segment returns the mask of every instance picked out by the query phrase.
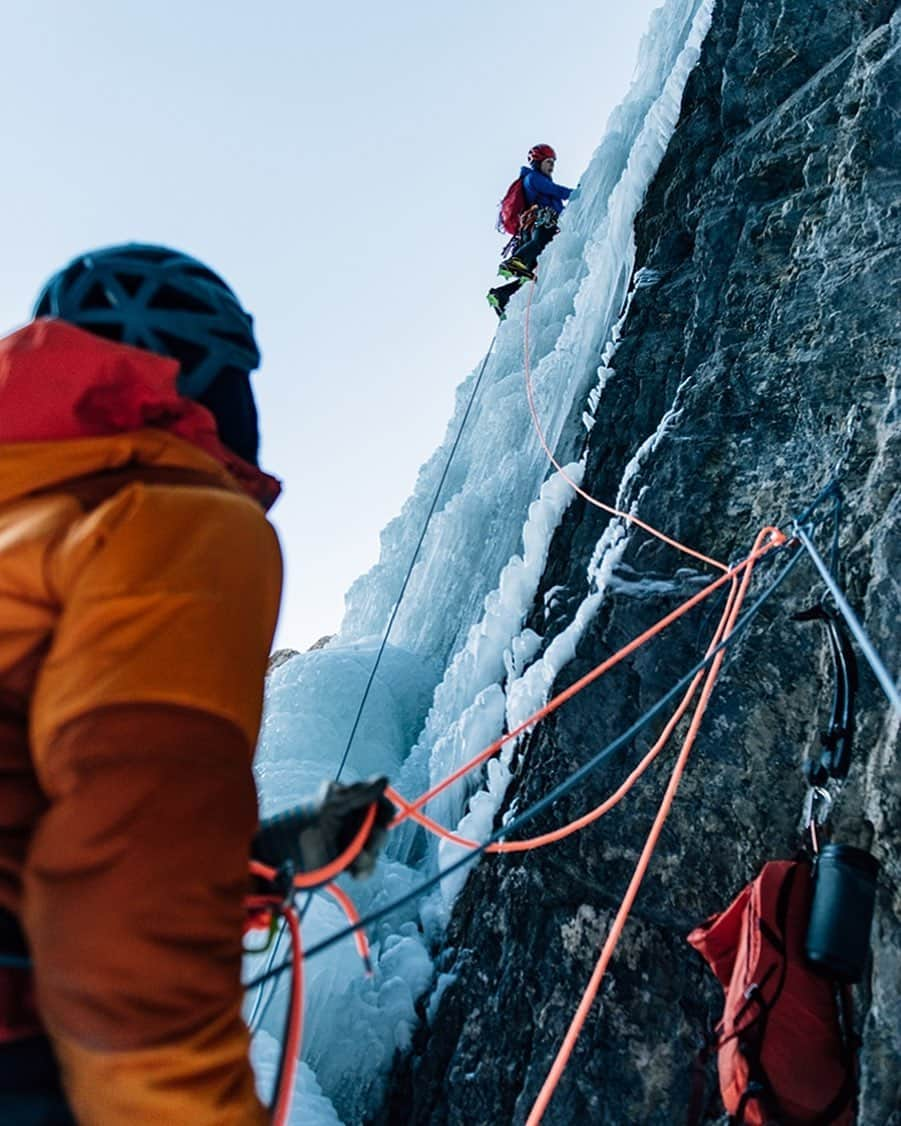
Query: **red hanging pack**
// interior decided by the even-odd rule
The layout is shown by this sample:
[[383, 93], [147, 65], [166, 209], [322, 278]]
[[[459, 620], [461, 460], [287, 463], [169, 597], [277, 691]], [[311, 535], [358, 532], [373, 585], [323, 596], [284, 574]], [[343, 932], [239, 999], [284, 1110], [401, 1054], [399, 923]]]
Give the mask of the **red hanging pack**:
[[741, 891], [728, 908], [691, 932], [687, 940], [704, 957], [725, 990], [725, 1009], [715, 1032], [720, 1092], [733, 1122], [756, 1126], [850, 1126], [855, 1120], [856, 1073], [854, 1048], [850, 1042], [850, 1004], [847, 990], [811, 969], [804, 957], [804, 943], [812, 896], [811, 866], [802, 862], [777, 861], [766, 863], [758, 877]]
[[518, 177], [509, 187], [500, 203], [497, 224], [497, 230], [513, 235], [518, 233], [520, 216], [527, 206], [523, 185], [522, 178]]

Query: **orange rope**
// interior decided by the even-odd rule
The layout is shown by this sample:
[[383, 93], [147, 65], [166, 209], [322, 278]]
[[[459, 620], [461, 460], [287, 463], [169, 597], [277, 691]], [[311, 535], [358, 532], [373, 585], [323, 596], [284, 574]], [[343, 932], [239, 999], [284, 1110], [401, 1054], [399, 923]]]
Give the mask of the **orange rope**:
[[292, 982], [291, 1005], [287, 1035], [284, 1047], [284, 1065], [272, 1117], [272, 1126], [287, 1126], [292, 1099], [294, 1083], [302, 1036], [303, 1014], [303, 950], [297, 911], [292, 907], [284, 907], [283, 911], [289, 930], [293, 952], [292, 963]]
[[268, 912], [270, 908], [277, 908], [283, 901], [279, 895], [249, 895], [244, 898], [244, 906], [247, 911], [251, 913]]
[[350, 924], [357, 928], [354, 934], [355, 941], [359, 955], [364, 964], [366, 975], [370, 977], [373, 973], [369, 944], [364, 931], [359, 928], [360, 918], [353, 902], [347, 894], [336, 883], [330, 883], [325, 886], [325, 890], [338, 902], [347, 917]]
[[386, 796], [403, 811], [393, 819], [389, 827], [393, 828], [412, 816], [436, 796], [470, 771], [492, 757], [507, 743], [560, 707], [564, 703], [690, 610], [736, 576], [749, 568], [773, 547], [786, 542], [784, 534], [777, 529], [764, 529], [770, 535], [770, 541], [743, 561], [726, 572], [597, 666], [509, 732], [496, 740], [467, 763], [461, 766], [441, 782], [413, 801], [406, 800], [392, 788], [386, 788]]
[[370, 807], [357, 833], [346, 849], [330, 863], [310, 873], [300, 873], [294, 876], [295, 888], [312, 888], [331, 881], [349, 866], [361, 852], [370, 834], [376, 818], [377, 806], [374, 802]]
[[[485, 853], [511, 853], [528, 851], [560, 841], [600, 819], [623, 799], [658, 756], [687, 709], [706, 671], [702, 669], [695, 677], [679, 705], [656, 742], [613, 794], [591, 811], [557, 829], [535, 837], [511, 842], [494, 842], [484, 848]], [[449, 831], [431, 818], [412, 808], [400, 796], [392, 792], [389, 799], [400, 805], [410, 818], [437, 836], [461, 847], [475, 849], [480, 847], [479, 843]], [[719, 644], [735, 597], [738, 581], [733, 577], [733, 586], [720, 622], [708, 649], [708, 654]]]
[[[551, 1069], [527, 1120], [526, 1126], [538, 1126], [571, 1055], [621, 935], [669, 812], [725, 656], [724, 650], [717, 654], [707, 674], [700, 698], [661, 804], [624, 897], [591, 978]], [[726, 624], [725, 637], [730, 636], [748, 588], [753, 568], [749, 567], [746, 571]], [[766, 535], [773, 530], [764, 528], [758, 536], [752, 558]]]
[[530, 315], [533, 295], [537, 280], [530, 287], [524, 322], [524, 369], [528, 401], [533, 423], [541, 444], [547, 456], [557, 471], [570, 486], [587, 502], [604, 511], [639, 527], [665, 543], [684, 553], [723, 571], [728, 571], [726, 565], [691, 548], [672, 538], [635, 516], [612, 507], [600, 501], [582, 489], [564, 470], [549, 447], [539, 421], [534, 401], [530, 365]]
[[[296, 874], [293, 881], [295, 887], [302, 889], [316, 888], [329, 882], [339, 875], [355, 860], [364, 847], [374, 823], [377, 809], [375, 802], [368, 810], [359, 830], [350, 843], [338, 856], [326, 865], [310, 872], [304, 872]], [[250, 873], [270, 881], [277, 877], [277, 869], [252, 859], [249, 865]]]

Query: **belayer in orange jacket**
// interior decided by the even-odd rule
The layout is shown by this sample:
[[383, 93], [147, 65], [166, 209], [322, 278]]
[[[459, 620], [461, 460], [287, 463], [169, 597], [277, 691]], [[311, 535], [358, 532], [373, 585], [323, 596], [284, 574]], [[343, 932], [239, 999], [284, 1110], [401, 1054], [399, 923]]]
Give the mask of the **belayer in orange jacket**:
[[129, 244], [83, 255], [51, 279], [38, 301], [34, 321], [0, 342], [0, 1121], [127, 1126], [252, 1126], [266, 1122], [247, 1057], [248, 1035], [241, 1018], [240, 958], [248, 857], [258, 818], [251, 762], [260, 722], [264, 674], [280, 599], [281, 561], [276, 535], [264, 515], [280, 486], [257, 467], [258, 424], [248, 375], [260, 362], [250, 318], [224, 281], [197, 260], [162, 247]]

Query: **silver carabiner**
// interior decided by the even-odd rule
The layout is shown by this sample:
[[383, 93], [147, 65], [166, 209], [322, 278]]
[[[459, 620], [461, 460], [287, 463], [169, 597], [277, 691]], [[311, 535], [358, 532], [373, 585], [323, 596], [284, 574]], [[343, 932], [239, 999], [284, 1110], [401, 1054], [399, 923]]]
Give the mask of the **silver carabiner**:
[[831, 795], [825, 788], [818, 786], [810, 786], [806, 792], [802, 808], [801, 824], [803, 829], [810, 832], [814, 854], [819, 851], [816, 827], [824, 825], [830, 814], [834, 803]]

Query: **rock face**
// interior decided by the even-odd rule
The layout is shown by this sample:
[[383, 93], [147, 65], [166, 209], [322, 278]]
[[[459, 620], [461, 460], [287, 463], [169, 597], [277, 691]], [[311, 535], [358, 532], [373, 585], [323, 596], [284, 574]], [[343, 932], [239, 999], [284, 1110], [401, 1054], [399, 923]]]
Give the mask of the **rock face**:
[[[720, 561], [742, 559], [764, 524], [784, 528], [838, 472], [843, 496], [839, 538], [841, 582], [890, 669], [899, 668], [900, 501], [898, 493], [899, 149], [901, 15], [891, 0], [719, 0], [699, 64], [689, 80], [677, 129], [636, 224], [638, 274], [589, 445], [584, 486], [598, 498], [614, 498], [630, 461], [652, 434], [625, 494], [643, 519]], [[800, 844], [801, 760], [815, 753], [831, 697], [829, 659], [819, 627], [794, 623], [791, 614], [817, 600], [823, 590], [810, 563], [802, 561], [730, 652], [681, 788], [599, 997], [543, 1121], [547, 1123], [669, 1124], [685, 1120], [692, 1062], [704, 1031], [721, 1010], [721, 990], [684, 939], [692, 926], [727, 903], [766, 859], [792, 856]], [[396, 1080], [384, 1122], [496, 1125], [525, 1121], [573, 1015], [648, 832], [675, 757], [670, 750], [621, 804], [594, 826], [548, 849], [482, 861], [458, 901], [441, 970], [455, 975]], [[833, 839], [871, 848], [881, 863], [871, 968], [855, 999], [863, 1049], [859, 1122], [872, 1126], [901, 1123], [901, 790], [897, 723], [867, 666], [862, 664], [855, 760], [848, 781], [834, 787]], [[523, 749], [514, 797], [520, 810], [539, 798], [626, 728], [699, 659], [720, 615], [721, 601], [693, 612], [539, 726]], [[562, 689], [695, 591], [712, 572], [654, 538], [633, 531], [603, 603], [555, 691]], [[530, 625], [549, 643], [586, 595], [586, 567], [610, 518], [577, 500], [559, 528], [536, 605], [558, 587], [550, 616], [537, 609]], [[540, 832], [584, 813], [615, 788], [663, 726], [661, 720], [533, 825]], [[817, 543], [829, 555], [831, 507], [818, 508]], [[759, 592], [784, 562], [786, 551], [754, 579]], [[720, 1115], [711, 1075], [709, 1118]], [[569, 452], [579, 453], [577, 420]]]
[[290, 648], [282, 648], [271, 653], [269, 659], [267, 667], [267, 674], [272, 672], [286, 663], [294, 657], [298, 655], [298, 651]]

